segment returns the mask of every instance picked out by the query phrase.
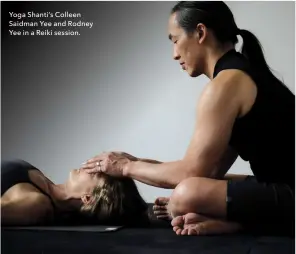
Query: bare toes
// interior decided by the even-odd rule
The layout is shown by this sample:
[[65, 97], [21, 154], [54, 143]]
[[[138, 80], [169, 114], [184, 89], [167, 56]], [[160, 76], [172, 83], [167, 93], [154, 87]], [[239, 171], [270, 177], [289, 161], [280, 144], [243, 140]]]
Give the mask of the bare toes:
[[172, 221], [171, 224], [173, 227], [176, 226], [183, 227], [184, 223], [184, 221], [183, 216], [179, 216], [175, 217]]
[[154, 204], [157, 205], [167, 205], [168, 203], [170, 198], [168, 197], [159, 197], [155, 200]]
[[187, 235], [188, 233], [188, 229], [183, 229], [181, 233], [181, 235]]
[[175, 231], [175, 232], [179, 229], [181, 228], [177, 226], [175, 226], [174, 228], [173, 226], [173, 231]]
[[167, 210], [167, 207], [163, 205], [154, 205], [153, 208], [153, 210]]
[[158, 215], [168, 215], [168, 212], [166, 211], [160, 211], [158, 210], [153, 212], [155, 213], [153, 214]]
[[211, 219], [207, 217], [200, 214], [194, 213], [187, 213], [184, 217], [184, 223], [187, 224], [194, 224], [196, 223], [206, 221]]
[[176, 234], [179, 235], [181, 235], [182, 229], [180, 229], [180, 228], [176, 230]]
[[188, 235], [197, 235], [197, 231], [193, 228], [189, 228], [191, 229], [188, 229]]
[[171, 220], [171, 217], [168, 215], [160, 215], [155, 217], [157, 217], [157, 219], [166, 220]]

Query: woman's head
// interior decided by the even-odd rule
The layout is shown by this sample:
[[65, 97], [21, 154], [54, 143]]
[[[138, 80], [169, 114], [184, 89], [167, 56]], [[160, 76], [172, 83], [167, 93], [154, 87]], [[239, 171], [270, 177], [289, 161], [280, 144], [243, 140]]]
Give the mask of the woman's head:
[[85, 202], [81, 208], [82, 212], [91, 216], [99, 220], [100, 221], [116, 223], [130, 223], [138, 218], [142, 218], [146, 216], [148, 207], [146, 203], [142, 198], [139, 192], [135, 183], [132, 179], [122, 177], [118, 178], [103, 174], [101, 176], [103, 180], [100, 184], [93, 189], [92, 193], [91, 198], [89, 202]]
[[265, 60], [260, 43], [254, 34], [246, 30], [237, 28], [234, 17], [228, 6], [222, 1], [180, 1], [172, 8], [169, 23], [169, 36], [174, 43], [174, 58], [180, 62], [185, 64], [185, 68], [189, 75], [194, 77], [205, 73], [208, 64], [207, 59], [209, 52], [217, 51], [226, 51], [233, 48], [238, 41], [238, 34], [243, 38], [243, 44], [242, 53], [248, 58], [253, 68], [260, 71], [262, 74], [272, 78], [275, 78], [271, 72]]
[[103, 179], [101, 175], [102, 174], [89, 174], [85, 171], [77, 169], [75, 169], [70, 171], [69, 178], [66, 184], [67, 188], [67, 195], [74, 199], [81, 199], [83, 203], [84, 201], [85, 203], [89, 199], [94, 188], [103, 183]]
[[129, 178], [118, 177], [118, 178], [101, 173], [93, 174], [89, 174], [82, 170], [71, 170], [70, 177], [67, 183], [67, 190], [76, 199], [80, 198], [81, 202], [80, 211], [87, 217], [99, 222], [114, 223], [130, 223], [134, 220], [145, 218], [148, 206], [141, 196], [134, 181]]

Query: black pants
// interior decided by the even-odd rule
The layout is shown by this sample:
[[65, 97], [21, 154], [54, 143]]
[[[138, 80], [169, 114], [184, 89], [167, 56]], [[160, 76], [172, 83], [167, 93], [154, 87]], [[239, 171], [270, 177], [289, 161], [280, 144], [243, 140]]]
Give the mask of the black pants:
[[227, 196], [227, 219], [230, 221], [240, 222], [246, 231], [262, 234], [283, 235], [294, 235], [295, 223], [295, 202], [294, 189], [285, 184], [277, 183], [264, 183], [258, 182], [254, 176], [249, 176], [243, 181], [234, 181], [232, 180], [228, 181]]

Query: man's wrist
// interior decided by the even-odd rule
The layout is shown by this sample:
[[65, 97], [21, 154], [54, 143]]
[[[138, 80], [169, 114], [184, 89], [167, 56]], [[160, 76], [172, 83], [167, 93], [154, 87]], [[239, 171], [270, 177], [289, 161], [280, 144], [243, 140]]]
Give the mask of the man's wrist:
[[123, 169], [123, 173], [122, 171], [124, 177], [130, 177], [131, 173], [129, 172], [131, 172], [135, 162], [137, 161], [129, 161], [125, 166]]

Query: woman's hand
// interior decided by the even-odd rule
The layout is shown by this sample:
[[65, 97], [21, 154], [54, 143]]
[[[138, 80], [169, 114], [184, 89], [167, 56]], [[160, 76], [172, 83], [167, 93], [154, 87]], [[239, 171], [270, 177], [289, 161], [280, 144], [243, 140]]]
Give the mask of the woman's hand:
[[105, 152], [92, 158], [86, 161], [84, 165], [82, 166], [81, 170], [85, 170], [88, 173], [98, 173], [102, 172], [109, 175], [120, 177], [124, 176], [124, 170], [127, 165], [132, 161], [136, 161], [139, 159], [129, 154], [122, 152]]

